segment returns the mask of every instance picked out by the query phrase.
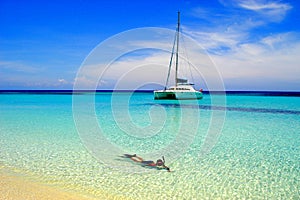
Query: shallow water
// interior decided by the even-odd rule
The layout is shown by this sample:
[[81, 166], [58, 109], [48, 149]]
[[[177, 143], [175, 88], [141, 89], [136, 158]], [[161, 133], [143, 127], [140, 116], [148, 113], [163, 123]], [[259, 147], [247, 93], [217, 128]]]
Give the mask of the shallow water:
[[[249, 96], [227, 95], [226, 97], [219, 95], [213, 96], [205, 95], [202, 101], [154, 101], [151, 93], [101, 93], [94, 95], [74, 95], [18, 94], [0, 94], [0, 164], [17, 170], [22, 174], [39, 179], [53, 185], [95, 196], [102, 192], [131, 197], [135, 199], [150, 199], [154, 198], [165, 199], [208, 199], [212, 198], [231, 199], [300, 199], [300, 97]], [[163, 170], [145, 168], [134, 162], [120, 157], [123, 153], [137, 153], [146, 159], [155, 160], [164, 155], [167, 163], [173, 172], [169, 173]]]

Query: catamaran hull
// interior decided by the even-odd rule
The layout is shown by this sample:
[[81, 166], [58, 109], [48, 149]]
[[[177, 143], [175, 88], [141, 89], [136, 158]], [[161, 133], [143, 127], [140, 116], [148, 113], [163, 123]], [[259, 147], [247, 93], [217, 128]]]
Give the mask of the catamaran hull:
[[202, 92], [194, 91], [196, 92], [183, 92], [165, 91], [154, 91], [154, 99], [158, 99], [175, 100], [173, 99], [177, 100], [194, 99], [202, 99], [203, 97], [203, 96]]

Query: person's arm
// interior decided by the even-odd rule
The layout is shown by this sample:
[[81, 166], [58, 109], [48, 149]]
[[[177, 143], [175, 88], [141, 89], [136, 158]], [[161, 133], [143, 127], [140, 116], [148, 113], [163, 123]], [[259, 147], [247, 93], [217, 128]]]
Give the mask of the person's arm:
[[169, 172], [171, 172], [169, 167], [168, 167], [164, 165], [162, 166]]

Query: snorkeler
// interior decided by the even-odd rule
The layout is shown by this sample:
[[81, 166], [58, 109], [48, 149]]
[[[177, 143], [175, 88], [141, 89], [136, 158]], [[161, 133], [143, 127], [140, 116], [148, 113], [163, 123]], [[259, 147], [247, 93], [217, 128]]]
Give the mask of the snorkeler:
[[171, 172], [169, 166], [168, 168], [165, 164], [165, 160], [163, 155], [162, 159], [158, 159], [156, 162], [155, 164], [155, 162], [151, 160], [147, 161], [144, 161], [143, 158], [140, 157], [135, 154], [133, 155], [128, 154], [124, 154], [125, 159], [126, 158], [129, 158], [135, 162], [141, 163], [143, 166], [156, 167], [158, 169], [165, 169], [169, 172]]

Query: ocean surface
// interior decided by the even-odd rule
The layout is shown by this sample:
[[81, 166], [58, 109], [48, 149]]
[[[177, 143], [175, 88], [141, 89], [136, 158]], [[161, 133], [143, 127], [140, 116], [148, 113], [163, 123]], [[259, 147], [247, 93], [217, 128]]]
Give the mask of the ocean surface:
[[[0, 93], [0, 164], [27, 178], [45, 183], [51, 187], [57, 187], [95, 197], [107, 194], [135, 199], [300, 199], [300, 97], [284, 95], [232, 93], [226, 94], [205, 94], [202, 100], [196, 101], [154, 100], [152, 93], [111, 92], [83, 93], [70, 94], [66, 93]], [[166, 161], [172, 172], [145, 167], [121, 156], [126, 153], [131, 154], [135, 153], [147, 160], [156, 160], [164, 156]]]

